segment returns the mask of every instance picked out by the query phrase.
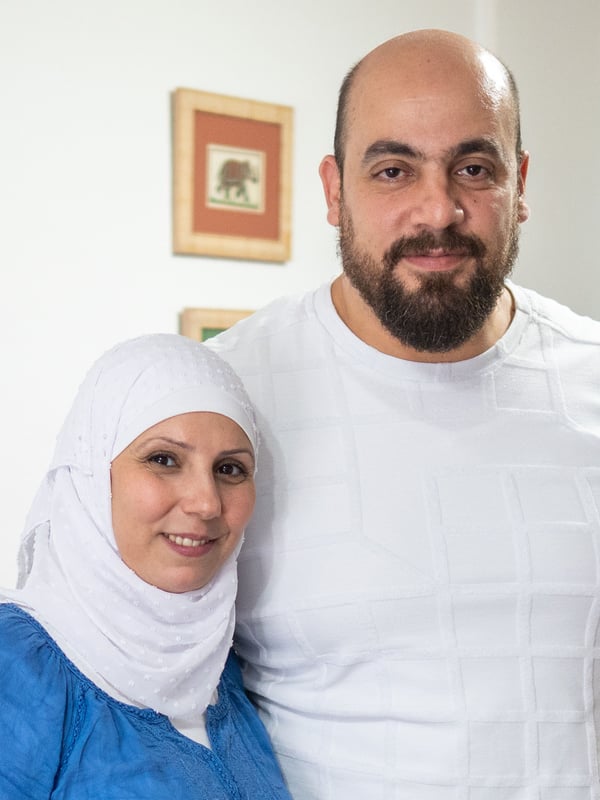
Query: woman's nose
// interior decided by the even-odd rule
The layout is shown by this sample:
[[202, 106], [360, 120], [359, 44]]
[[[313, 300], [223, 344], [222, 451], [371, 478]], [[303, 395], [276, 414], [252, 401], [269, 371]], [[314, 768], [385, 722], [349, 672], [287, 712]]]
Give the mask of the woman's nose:
[[183, 492], [180, 502], [182, 508], [186, 513], [199, 515], [203, 519], [212, 519], [221, 515], [221, 498], [217, 484], [213, 475], [209, 476], [195, 477], [189, 479]]

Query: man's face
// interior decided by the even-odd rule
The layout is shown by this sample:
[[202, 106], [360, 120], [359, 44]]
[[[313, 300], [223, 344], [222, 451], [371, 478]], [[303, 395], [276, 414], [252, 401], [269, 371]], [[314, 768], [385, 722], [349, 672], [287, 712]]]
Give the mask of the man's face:
[[[339, 231], [339, 243], [344, 271], [365, 302], [370, 306], [383, 326], [402, 343], [419, 352], [448, 352], [461, 345], [477, 333], [494, 309], [504, 284], [517, 256], [519, 227], [515, 217], [504, 246], [491, 249], [478, 237], [472, 234], [462, 234], [450, 227], [437, 235], [427, 230], [418, 235], [398, 238], [385, 252], [382, 260], [378, 261], [358, 245], [352, 220], [342, 203]], [[444, 252], [456, 260], [455, 253], [460, 253], [460, 260], [468, 259], [474, 263], [465, 281], [456, 281], [455, 270], [436, 265], [430, 270], [421, 268], [418, 274], [418, 286], [409, 289], [396, 266], [407, 258], [426, 261], [434, 251]]]
[[504, 282], [517, 256], [519, 223], [528, 216], [521, 198], [527, 166], [526, 159], [519, 164], [515, 150], [515, 120], [507, 93], [493, 88], [467, 70], [404, 70], [400, 76], [388, 68], [361, 75], [352, 91], [348, 117], [343, 180], [338, 176], [338, 191], [329, 194], [329, 221], [339, 226], [340, 250], [346, 276], [383, 325], [397, 339], [417, 351], [447, 352], [463, 344], [483, 326], [495, 307]]

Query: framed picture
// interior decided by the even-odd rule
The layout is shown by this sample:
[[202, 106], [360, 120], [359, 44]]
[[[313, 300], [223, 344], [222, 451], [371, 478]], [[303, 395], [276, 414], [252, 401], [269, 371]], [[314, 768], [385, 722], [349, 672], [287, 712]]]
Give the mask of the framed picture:
[[201, 342], [205, 341], [230, 327], [237, 322], [253, 313], [253, 311], [247, 310], [198, 308], [185, 308], [180, 314], [180, 333], [188, 337]]
[[173, 94], [173, 139], [173, 251], [177, 253], [284, 262], [290, 258], [291, 213], [292, 108], [284, 106], [214, 94], [203, 91], [179, 88]]

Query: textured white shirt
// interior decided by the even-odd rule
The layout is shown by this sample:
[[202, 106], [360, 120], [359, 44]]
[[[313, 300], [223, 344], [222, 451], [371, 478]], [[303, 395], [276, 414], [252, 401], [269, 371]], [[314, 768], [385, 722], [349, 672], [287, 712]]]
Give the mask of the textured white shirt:
[[264, 443], [258, 479], [258, 506], [240, 560], [237, 648], [247, 663], [245, 678], [259, 705], [295, 800], [589, 800], [600, 797], [598, 745], [600, 578], [600, 326], [535, 293], [510, 285], [518, 308], [508, 332], [492, 349], [473, 359], [448, 365], [407, 362], [380, 353], [355, 337], [335, 314], [328, 285], [299, 299], [279, 300], [212, 342], [241, 375], [257, 410]]

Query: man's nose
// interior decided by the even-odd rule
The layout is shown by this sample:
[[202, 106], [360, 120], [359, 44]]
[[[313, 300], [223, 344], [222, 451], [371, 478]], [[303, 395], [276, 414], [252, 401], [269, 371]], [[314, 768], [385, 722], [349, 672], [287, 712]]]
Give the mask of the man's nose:
[[465, 215], [455, 189], [446, 175], [436, 175], [425, 176], [414, 188], [413, 199], [413, 206], [411, 210], [411, 223], [417, 229], [423, 230], [442, 231], [453, 225], [458, 225], [464, 221]]

